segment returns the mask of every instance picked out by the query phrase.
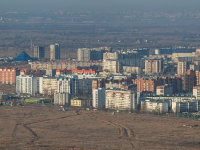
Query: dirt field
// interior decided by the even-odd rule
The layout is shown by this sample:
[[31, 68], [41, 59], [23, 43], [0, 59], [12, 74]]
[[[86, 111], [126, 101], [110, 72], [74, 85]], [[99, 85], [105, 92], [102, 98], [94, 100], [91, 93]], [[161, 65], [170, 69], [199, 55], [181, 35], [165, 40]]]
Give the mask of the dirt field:
[[12, 106], [0, 106], [0, 149], [13, 149], [18, 150], [25, 149], [23, 150], [31, 149], [36, 150], [40, 149], [45, 150], [52, 150], [56, 149], [63, 150], [115, 150], [122, 149], [120, 150], [142, 149], [151, 150], [158, 149], [170, 149], [168, 150], [176, 149], [187, 150], [200, 149], [200, 121], [197, 121], [185, 119], [163, 118], [149, 115], [129, 114], [121, 114], [111, 115], [111, 113], [95, 111], [87, 111], [83, 110], [78, 112], [74, 111], [70, 111], [62, 112], [58, 111], [58, 108], [45, 108]]

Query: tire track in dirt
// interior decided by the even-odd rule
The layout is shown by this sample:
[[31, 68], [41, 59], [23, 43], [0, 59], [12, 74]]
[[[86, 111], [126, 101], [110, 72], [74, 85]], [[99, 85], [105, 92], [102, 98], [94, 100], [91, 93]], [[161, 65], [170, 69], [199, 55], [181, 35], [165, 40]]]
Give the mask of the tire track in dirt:
[[26, 125], [23, 124], [22, 126], [29, 131], [30, 131], [30, 132], [34, 137], [30, 142], [30, 143], [27, 144], [32, 144], [33, 143], [39, 139], [39, 137], [36, 133], [36, 132], [31, 129], [31, 128]]
[[135, 147], [133, 142], [133, 138], [135, 137], [133, 130], [132, 130], [126, 126], [122, 124], [111, 122], [113, 121], [110, 121], [100, 118], [96, 115], [92, 113], [87, 114], [85, 115], [91, 118], [91, 119], [95, 119], [108, 124], [118, 129], [119, 133], [119, 134], [118, 138], [122, 138], [127, 139], [130, 144], [133, 150]]
[[75, 115], [65, 116], [63, 117], [55, 118], [42, 120], [28, 123], [25, 125], [28, 125], [40, 123], [50, 121], [63, 119], [75, 116], [79, 115], [77, 114]]
[[14, 140], [14, 138], [15, 138], [18, 131], [18, 128], [19, 124], [15, 124], [15, 128], [14, 126], [13, 131], [11, 135], [12, 140]]

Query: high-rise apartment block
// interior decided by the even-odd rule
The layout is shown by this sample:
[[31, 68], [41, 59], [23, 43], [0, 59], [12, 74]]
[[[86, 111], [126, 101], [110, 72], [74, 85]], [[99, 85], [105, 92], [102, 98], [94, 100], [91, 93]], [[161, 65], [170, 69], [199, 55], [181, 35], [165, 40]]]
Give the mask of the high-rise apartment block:
[[162, 60], [156, 59], [146, 59], [145, 62], [145, 74], [156, 74], [161, 73], [162, 69]]
[[58, 78], [52, 77], [40, 77], [39, 80], [39, 93], [46, 95], [52, 95], [56, 92], [57, 88], [57, 82], [58, 84], [57, 79]]
[[50, 60], [60, 60], [60, 46], [57, 42], [56, 44], [51, 44], [50, 47]]
[[106, 72], [113, 73], [117, 73], [121, 72], [121, 65], [119, 61], [115, 60], [103, 60], [103, 71]]
[[137, 96], [133, 91], [129, 90], [124, 90], [126, 91], [120, 90], [106, 90], [105, 94], [106, 98], [106, 108], [118, 110], [131, 110], [131, 111], [136, 109], [137, 107]]
[[40, 46], [34, 46], [34, 57], [35, 57], [39, 59], [44, 59], [45, 57], [45, 48]]
[[71, 94], [69, 93], [54, 93], [54, 104], [60, 105], [64, 105], [68, 104], [69, 105], [70, 104]]
[[165, 96], [168, 95], [172, 95], [173, 93], [173, 86], [171, 85], [164, 85], [162, 86], [157, 86], [156, 89], [156, 95], [161, 95]]
[[105, 89], [103, 88], [99, 88], [97, 89], [93, 89], [93, 93], [92, 94], [93, 100], [92, 104], [94, 108], [104, 108], [105, 106]]
[[200, 99], [200, 86], [193, 86], [193, 95], [197, 98], [195, 99], [199, 101]]
[[15, 84], [16, 80], [16, 75], [17, 77], [20, 73], [20, 70], [13, 68], [14, 69], [3, 68], [5, 69], [0, 69], [0, 82], [3, 84]]
[[177, 68], [177, 74], [185, 74], [185, 72], [187, 71], [189, 64], [188, 66], [188, 62], [184, 61], [178, 61]]
[[103, 58], [103, 53], [104, 53], [109, 50], [105, 48], [90, 48], [92, 49], [86, 48], [79, 48], [77, 51], [77, 60], [80, 61], [95, 61], [102, 60]]
[[90, 49], [86, 48], [79, 48], [77, 51], [77, 60], [80, 61], [90, 61]]
[[145, 91], [154, 92], [156, 91], [156, 86], [160, 85], [159, 80], [155, 79], [147, 78], [149, 79], [139, 78], [138, 79], [134, 79], [133, 82], [135, 84], [137, 84], [137, 92], [141, 92]]
[[27, 76], [25, 76], [27, 75], [23, 76], [20, 75], [16, 77], [16, 93], [21, 94], [19, 93], [29, 94], [33, 95], [37, 93], [37, 77]]

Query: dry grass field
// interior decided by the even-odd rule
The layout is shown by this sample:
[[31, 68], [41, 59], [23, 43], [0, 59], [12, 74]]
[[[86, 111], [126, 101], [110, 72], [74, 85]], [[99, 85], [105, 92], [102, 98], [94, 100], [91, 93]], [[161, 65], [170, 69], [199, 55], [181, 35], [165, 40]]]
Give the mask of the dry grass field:
[[53, 149], [65, 150], [130, 150], [134, 149], [139, 150], [161, 149], [170, 150], [174, 149], [189, 150], [200, 149], [200, 121], [197, 120], [168, 118], [157, 117], [149, 115], [129, 114], [121, 114], [111, 115], [111, 113], [98, 111], [88, 111], [84, 110], [78, 111], [69, 111], [61, 112], [55, 107], [52, 108], [48, 107], [40, 108], [36, 107], [2, 106], [0, 109], [0, 149], [31, 150], [55, 150]]

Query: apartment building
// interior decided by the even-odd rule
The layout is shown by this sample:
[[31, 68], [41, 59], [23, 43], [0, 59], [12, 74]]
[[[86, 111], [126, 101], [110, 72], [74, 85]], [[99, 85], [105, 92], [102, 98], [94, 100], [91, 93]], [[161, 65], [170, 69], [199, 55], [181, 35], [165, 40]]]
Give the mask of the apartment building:
[[200, 100], [200, 86], [193, 86], [193, 94], [196, 98], [196, 100]]
[[154, 112], [160, 114], [167, 113], [168, 111], [168, 104], [167, 102], [163, 102], [155, 101], [145, 100], [147, 101], [141, 101], [141, 103], [140, 107], [141, 111], [146, 112]]
[[50, 60], [60, 60], [60, 45], [57, 43], [53, 44], [51, 44], [50, 47]]
[[103, 70], [104, 72], [113, 73], [115, 74], [121, 72], [121, 66], [119, 62], [120, 61], [114, 60], [103, 60]]
[[0, 82], [3, 84], [15, 84], [16, 80], [16, 75], [17, 77], [20, 73], [20, 70], [13, 68], [14, 69], [3, 68], [5, 69], [0, 69]]
[[186, 61], [178, 61], [177, 66], [177, 74], [185, 74], [185, 73], [187, 70], [189, 66], [189, 63]]
[[59, 105], [64, 105], [68, 104], [69, 105], [70, 104], [71, 94], [69, 93], [56, 93], [58, 92], [54, 93], [54, 104]]
[[77, 60], [80, 61], [90, 61], [90, 49], [86, 48], [79, 48], [77, 51]]
[[72, 91], [71, 86], [74, 86], [72, 85], [71, 84], [71, 79], [69, 78], [63, 77], [59, 77], [61, 78], [57, 78], [57, 88], [56, 92], [61, 93], [71, 93], [72, 92], [71, 89]]
[[125, 66], [123, 66], [123, 73], [126, 74], [133, 74], [131, 73], [136, 74], [141, 74], [142, 72], [141, 68], [139, 67]]
[[162, 60], [158, 59], [149, 58], [151, 59], [146, 59], [145, 62], [145, 74], [157, 74], [161, 73], [162, 69], [163, 64], [162, 66]]
[[139, 78], [137, 79], [133, 79], [133, 84], [136, 84], [137, 86], [137, 92], [149, 91], [150, 92], [156, 92], [156, 86], [159, 86], [160, 84], [160, 83], [159, 79], [144, 78]]
[[45, 48], [40, 46], [34, 46], [34, 57], [35, 57], [39, 59], [44, 59], [45, 57]]
[[40, 62], [29, 62], [30, 66], [31, 64], [31, 69], [36, 69], [34, 68], [43, 69], [63, 69], [72, 70], [78, 67], [88, 67], [99, 66], [101, 68], [103, 65], [102, 61], [79, 61], [67, 60], [65, 61], [56, 61]]
[[97, 89], [93, 89], [93, 91], [92, 95], [93, 99], [92, 104], [94, 108], [105, 108], [105, 89], [103, 88], [99, 88]]
[[107, 90], [105, 91], [106, 103], [106, 108], [118, 110], [131, 110], [131, 111], [136, 109], [137, 107], [137, 95], [132, 91], [128, 90], [122, 91], [124, 90], [117, 90], [113, 89], [111, 90]]
[[156, 95], [162, 95], [166, 96], [167, 95], [172, 95], [173, 93], [173, 86], [171, 85], [164, 85], [162, 86], [157, 86], [156, 89]]
[[46, 95], [52, 95], [56, 92], [58, 84], [57, 78], [55, 77], [40, 77], [39, 80], [39, 93]]
[[28, 75], [22, 76], [20, 75], [16, 77], [16, 93], [21, 94], [19, 93], [29, 94], [33, 95], [37, 93], [37, 77], [27, 76]]

